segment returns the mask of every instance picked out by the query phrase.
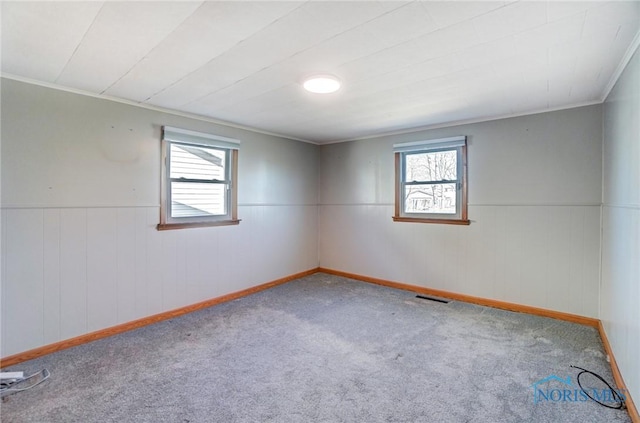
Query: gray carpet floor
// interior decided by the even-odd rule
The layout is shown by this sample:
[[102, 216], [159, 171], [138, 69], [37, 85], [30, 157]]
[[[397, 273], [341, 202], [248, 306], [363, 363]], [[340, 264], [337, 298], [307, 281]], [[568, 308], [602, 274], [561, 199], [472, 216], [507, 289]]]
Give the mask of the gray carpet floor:
[[412, 293], [319, 273], [238, 300], [26, 362], [2, 371], [23, 370], [28, 373], [47, 368], [52, 377], [33, 389], [4, 397], [0, 411], [2, 422], [382, 422], [630, 422], [627, 412], [605, 408], [592, 401], [534, 401], [534, 383], [552, 375], [571, 380], [572, 388], [554, 379], [537, 386], [541, 389], [577, 389], [575, 365], [597, 372], [609, 382], [613, 379], [596, 329], [566, 322], [456, 302], [444, 304], [416, 298]]

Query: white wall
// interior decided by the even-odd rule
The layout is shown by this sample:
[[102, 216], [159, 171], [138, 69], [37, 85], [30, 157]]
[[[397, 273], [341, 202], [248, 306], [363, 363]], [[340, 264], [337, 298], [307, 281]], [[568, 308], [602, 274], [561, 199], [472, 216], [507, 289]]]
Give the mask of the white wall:
[[[602, 121], [600, 105], [380, 138], [322, 146], [320, 150], [320, 265], [327, 268], [411, 284], [594, 317], [598, 316], [599, 285]], [[468, 135], [469, 215], [471, 226], [464, 226], [393, 222], [394, 176], [392, 147], [394, 143], [444, 137], [455, 135]]]
[[600, 316], [618, 364], [629, 390], [637, 405], [640, 400], [640, 52], [637, 50], [605, 102], [604, 111], [603, 219], [602, 266], [602, 287]]
[[[317, 146], [141, 108], [2, 79], [2, 166], [2, 343], [0, 355], [5, 356], [139, 318], [208, 299], [317, 267]], [[160, 137], [163, 124], [240, 139], [239, 176], [239, 225], [158, 232], [160, 183]]]

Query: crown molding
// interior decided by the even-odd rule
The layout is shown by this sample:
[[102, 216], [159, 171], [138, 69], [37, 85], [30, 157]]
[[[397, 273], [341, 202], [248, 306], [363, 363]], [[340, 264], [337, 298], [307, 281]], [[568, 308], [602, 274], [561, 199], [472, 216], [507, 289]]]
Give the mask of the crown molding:
[[499, 115], [488, 117], [460, 120], [443, 123], [432, 124], [428, 125], [387, 132], [367, 136], [324, 142], [318, 144], [324, 145], [363, 140], [393, 136], [407, 134], [429, 130], [446, 128], [464, 125], [487, 122], [498, 120], [532, 115], [558, 111], [601, 104], [600, 99], [551, 108], [541, 109], [525, 112]]
[[639, 29], [634, 38], [626, 51], [608, 83], [605, 88], [603, 94], [601, 98], [601, 102], [605, 102], [611, 91], [617, 82], [619, 78], [630, 61], [634, 54], [638, 49], [640, 45], [640, 31]]
[[93, 93], [85, 90], [63, 86], [58, 84], [36, 80], [24, 77], [2, 72], [0, 77], [7, 79], [61, 91], [114, 102], [159, 112], [201, 121], [256, 133], [317, 145], [319, 143], [304, 139], [267, 131], [257, 128], [217, 119], [193, 113], [184, 112], [168, 108], [161, 107], [107, 95]]

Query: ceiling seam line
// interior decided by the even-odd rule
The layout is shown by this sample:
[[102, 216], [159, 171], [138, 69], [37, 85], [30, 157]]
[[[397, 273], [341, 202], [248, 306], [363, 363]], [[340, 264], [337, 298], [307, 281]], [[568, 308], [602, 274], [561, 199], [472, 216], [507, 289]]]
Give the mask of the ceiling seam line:
[[154, 97], [166, 91], [189, 77], [202, 69], [207, 66], [217, 58], [227, 53], [231, 50], [244, 42], [256, 34], [261, 32], [275, 23], [283, 19], [302, 7], [305, 4], [313, 0], [306, 0], [305, 2], [294, 9], [270, 22], [256, 32], [249, 35], [236, 43], [220, 54], [210, 59], [206, 63], [194, 70], [181, 77], [175, 81], [164, 88], [154, 93], [146, 99], [141, 102], [145, 103], [150, 100]]
[[91, 23], [80, 39], [74, 50], [65, 64], [53, 82], [58, 84], [58, 81], [66, 70], [72, 60], [75, 56], [78, 50], [84, 41], [87, 35], [93, 27], [106, 4], [107, 3], [103, 1], [100, 8], [94, 17]]
[[[427, 36], [471, 20], [475, 19], [475, 17], [454, 24], [431, 31], [399, 43], [377, 51], [345, 63], [346, 64], [359, 60], [364, 59], [389, 49], [395, 48], [403, 44], [414, 41], [422, 37]], [[530, 28], [521, 30], [517, 32], [474, 45], [479, 46], [503, 40], [517, 36], [533, 30], [541, 28], [549, 24], [549, 23], [544, 23]], [[441, 56], [437, 56], [422, 62], [417, 62], [416, 64], [424, 63], [439, 58], [445, 57], [448, 55], [443, 55]], [[587, 12], [580, 12], [564, 17], [573, 17]], [[561, 19], [558, 19], [551, 22], [550, 23], [556, 22]]]
[[[343, 63], [337, 66], [339, 68], [347, 64], [361, 60], [420, 38], [468, 21], [472, 20], [480, 16], [491, 13], [496, 10], [507, 6], [505, 5], [466, 20], [444, 27], [423, 34], [382, 49], [367, 55]], [[369, 23], [381, 17], [394, 12], [413, 3], [420, 3], [417, 0], [401, 6], [369, 20], [333, 36], [328, 38], [317, 44], [294, 54], [275, 64], [281, 63], [294, 57], [325, 42], [361, 26]], [[225, 89], [231, 87], [253, 75], [272, 66], [268, 66], [250, 75], [220, 89], [215, 90], [200, 97], [180, 105], [179, 107], [184, 107], [201, 100], [209, 96]], [[548, 25], [545, 23], [525, 30], [476, 45], [479, 46], [486, 44], [511, 38], [519, 34]], [[449, 56], [452, 54], [444, 54], [400, 68], [399, 69], [405, 69]], [[247, 100], [243, 100], [227, 106], [218, 110], [224, 110]], [[398, 70], [390, 71], [377, 76], [382, 76], [390, 74]], [[262, 95], [275, 91], [275, 89], [273, 89], [261, 94]], [[454, 50], [456, 54], [465, 49]], [[423, 80], [417, 82], [425, 81], [436, 77]], [[294, 101], [292, 101], [285, 104], [290, 104]], [[428, 11], [426, 13], [431, 16]], [[463, 70], [454, 73], [465, 71]]]
[[[477, 18], [494, 12], [495, 11], [511, 5], [505, 5], [495, 9], [453, 24], [442, 27], [430, 32], [427, 32], [419, 36], [414, 37], [405, 41], [377, 51], [368, 55], [361, 57], [352, 61], [360, 60], [379, 53], [416, 40], [422, 37], [437, 33], [438, 32], [455, 26], [460, 24], [469, 22]], [[526, 29], [501, 37], [477, 45], [480, 45], [498, 41], [511, 37], [514, 37], [529, 31], [541, 28], [548, 24], [553, 23], [565, 18], [574, 17], [581, 14], [586, 14], [587, 11], [581, 11], [583, 12], [573, 13], [558, 19]], [[427, 10], [427, 15], [431, 16], [428, 11]], [[439, 58], [445, 56], [437, 56]], [[594, 7], [587, 10], [594, 8]], [[584, 27], [584, 20], [583, 25]]]
[[233, 86], [264, 70], [287, 61], [303, 53], [319, 46], [324, 43], [369, 23], [396, 11], [408, 6], [413, 3], [415, 3], [419, 0], [413, 0], [413, 1], [402, 5], [354, 26], [324, 39], [313, 45], [296, 52], [284, 58], [279, 61], [261, 69], [234, 82], [226, 86], [207, 93], [206, 94], [181, 105], [178, 107], [184, 107], [201, 100], [220, 91]]
[[[223, 87], [207, 93], [201, 96], [182, 104], [178, 107], [185, 107], [198, 102], [210, 96], [228, 88], [232, 87], [256, 74], [257, 74], [273, 66], [284, 62], [294, 57], [318, 46], [325, 42], [351, 31], [361, 26], [415, 3], [422, 4], [417, 1], [413, 1], [386, 12], [328, 38], [316, 44], [289, 56], [272, 65], [263, 68], [243, 78]], [[401, 45], [460, 24], [471, 21], [479, 17], [495, 12], [495, 11], [510, 6], [504, 5], [499, 7], [457, 23], [436, 29], [435, 31], [427, 32], [421, 35], [361, 57], [353, 60], [342, 63], [338, 67], [363, 59], [396, 47]], [[550, 24], [547, 22], [531, 28], [523, 30], [519, 32], [488, 41], [477, 45], [478, 46], [512, 38], [518, 35], [544, 26]], [[445, 54], [401, 68], [404, 69], [417, 65], [449, 56], [451, 54]], [[248, 100], [246, 99], [224, 106], [221, 110], [229, 108]], [[562, 18], [573, 17], [585, 12], [576, 13], [568, 15]], [[283, 86], [267, 91], [260, 95], [263, 95], [284, 87]], [[458, 53], [465, 49], [459, 49], [455, 51]], [[394, 72], [388, 72], [382, 75], [390, 74]], [[552, 22], [555, 22], [561, 19], [557, 19]], [[431, 16], [427, 10], [427, 15]]]
[[134, 64], [124, 73], [106, 88], [99, 93], [104, 94], [113, 87], [124, 78], [131, 73], [136, 66], [142, 62], [166, 40], [181, 26], [197, 12], [205, 3], [203, 0], [198, 7], [188, 16], [183, 19], [180, 23], [175, 26], [173, 30], [169, 33], [146, 53], [145, 53], [143, 57]]
[[[418, 65], [425, 64], [434, 60], [442, 59], [454, 55], [448, 53], [433, 57], [427, 60], [422, 61], [409, 65], [378, 75], [378, 77], [395, 73], [397, 70], [410, 68]], [[414, 40], [427, 35], [432, 34], [449, 27], [444, 27], [432, 32], [426, 33], [422, 35], [392, 46], [391, 46], [368, 55], [342, 64], [340, 66], [366, 58], [384, 51]], [[474, 47], [480, 46], [491, 43], [509, 39], [529, 31], [543, 27], [549, 23], [545, 23], [522, 31], [479, 44], [475, 45]], [[563, 19], [577, 16], [583, 14], [586, 16], [586, 11], [568, 15], [562, 18]], [[482, 67], [479, 67], [464, 69], [451, 73], [449, 73], [454, 75], [467, 71], [471, 69], [477, 69]], [[432, 78], [421, 79], [413, 83], [425, 82], [426, 81], [439, 78], [440, 77], [430, 77]], [[458, 54], [462, 51], [466, 50], [468, 48], [463, 48], [454, 51], [454, 54]], [[238, 102], [218, 110], [224, 110], [241, 102]], [[303, 122], [317, 121], [317, 116], [312, 119], [309, 119]], [[284, 104], [285, 106], [294, 103], [294, 101], [290, 101]], [[352, 98], [355, 99], [361, 98], [364, 96], [357, 96]], [[184, 107], [192, 102], [181, 105], [180, 107]], [[549, 60], [548, 51], [547, 51], [547, 64]], [[274, 91], [272, 90], [262, 93], [264, 94]], [[584, 28], [584, 18], [581, 26]], [[551, 22], [556, 22], [562, 19], [558, 19]], [[548, 80], [547, 83], [547, 92], [549, 91], [548, 86]], [[458, 23], [450, 26], [458, 25]], [[575, 63], [574, 65], [574, 73], [575, 71]], [[484, 14], [491, 13], [491, 11], [486, 13]], [[468, 19], [471, 20], [476, 17]], [[390, 89], [386, 91], [393, 91]], [[402, 85], [406, 87], [407, 85]], [[492, 9], [497, 10], [499, 9]]]

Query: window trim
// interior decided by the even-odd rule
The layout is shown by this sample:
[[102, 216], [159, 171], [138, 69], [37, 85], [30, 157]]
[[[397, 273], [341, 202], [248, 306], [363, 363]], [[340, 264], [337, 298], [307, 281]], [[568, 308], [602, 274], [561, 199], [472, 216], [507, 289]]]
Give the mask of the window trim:
[[[455, 137], [399, 144], [394, 145], [395, 179], [395, 203], [393, 221], [399, 222], [431, 223], [461, 225], [469, 225], [468, 212], [467, 153], [466, 136]], [[458, 212], [454, 218], [447, 218], [446, 215], [437, 214], [433, 217], [419, 216], [416, 214], [408, 214], [404, 213], [404, 183], [403, 179], [404, 165], [404, 159], [408, 153], [429, 152], [448, 150], [454, 148], [457, 150], [459, 169], [458, 168], [459, 177], [456, 181], [460, 184], [460, 212], [458, 218]]]
[[[237, 213], [237, 189], [238, 185], [237, 176], [239, 141], [232, 139], [183, 129], [164, 126], [161, 144], [161, 191], [160, 222], [157, 226], [157, 230], [167, 230], [191, 228], [236, 225], [240, 223]], [[200, 146], [219, 149], [227, 151], [227, 161], [229, 182], [227, 212], [224, 216], [199, 216], [179, 218], [173, 218], [169, 217], [171, 196], [170, 192], [171, 182], [169, 173], [170, 147], [173, 144]]]

